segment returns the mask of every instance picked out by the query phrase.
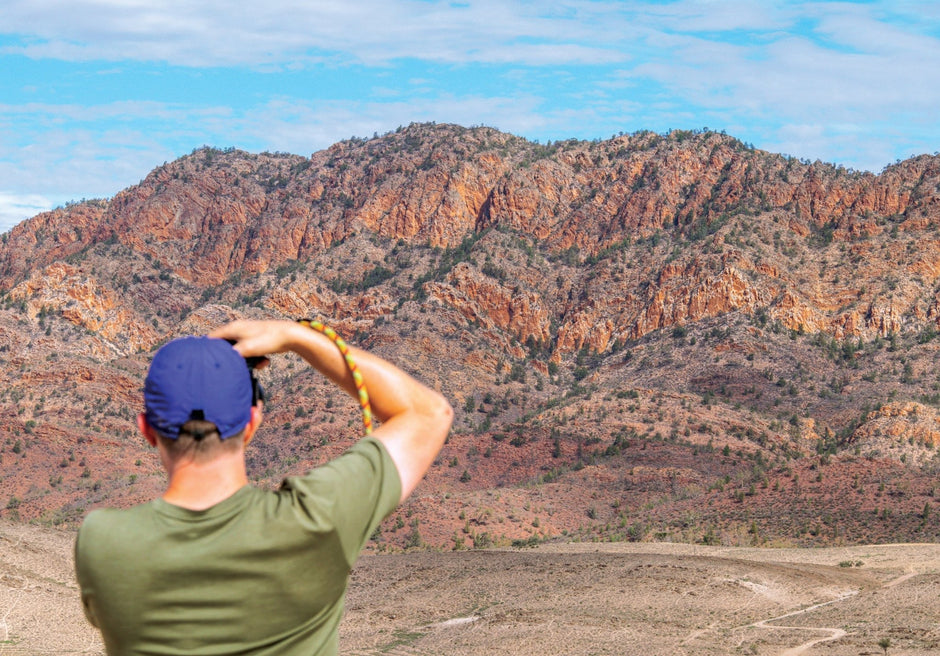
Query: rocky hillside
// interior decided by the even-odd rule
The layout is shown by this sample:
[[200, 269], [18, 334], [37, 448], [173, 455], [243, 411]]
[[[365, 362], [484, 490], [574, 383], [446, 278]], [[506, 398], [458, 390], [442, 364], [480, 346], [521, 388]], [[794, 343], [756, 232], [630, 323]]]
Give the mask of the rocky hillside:
[[[636, 133], [598, 142], [534, 143], [487, 128], [413, 124], [381, 137], [347, 140], [310, 156], [202, 149], [162, 167], [112, 199], [80, 203], [32, 218], [2, 236], [0, 251], [0, 513], [25, 520], [71, 524], [97, 503], [128, 504], [156, 494], [162, 484], [155, 457], [132, 431], [143, 373], [152, 350], [171, 336], [202, 331], [236, 316], [320, 316], [348, 338], [397, 362], [447, 394], [458, 413], [455, 431], [424, 487], [375, 539], [379, 549], [427, 544], [448, 549], [553, 537], [801, 543], [937, 538], [940, 514], [931, 511], [937, 490], [940, 388], [937, 341], [940, 318], [940, 158], [924, 156], [896, 164], [877, 176], [762, 152], [724, 134], [708, 132]], [[337, 453], [359, 434], [355, 408], [291, 358], [283, 357], [265, 373], [272, 398], [264, 432], [251, 453], [252, 475], [263, 486]]]

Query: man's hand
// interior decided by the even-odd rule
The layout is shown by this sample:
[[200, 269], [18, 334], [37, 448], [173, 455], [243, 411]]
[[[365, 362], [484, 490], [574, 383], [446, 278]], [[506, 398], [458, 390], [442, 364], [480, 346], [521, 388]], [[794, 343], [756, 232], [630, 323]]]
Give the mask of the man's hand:
[[244, 357], [261, 357], [274, 353], [280, 353], [291, 350], [291, 333], [303, 328], [290, 321], [277, 320], [261, 321], [239, 320], [218, 328], [210, 333], [209, 337], [219, 338], [234, 341], [234, 348]]

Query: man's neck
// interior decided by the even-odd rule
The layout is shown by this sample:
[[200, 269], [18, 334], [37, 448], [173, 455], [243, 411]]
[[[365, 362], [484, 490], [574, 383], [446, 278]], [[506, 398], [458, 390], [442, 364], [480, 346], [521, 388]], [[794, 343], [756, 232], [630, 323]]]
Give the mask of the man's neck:
[[169, 483], [166, 491], [162, 497], [166, 502], [191, 510], [204, 510], [213, 506], [228, 498], [248, 483], [243, 454], [233, 455], [215, 459], [207, 463], [184, 462], [175, 464], [169, 472]]

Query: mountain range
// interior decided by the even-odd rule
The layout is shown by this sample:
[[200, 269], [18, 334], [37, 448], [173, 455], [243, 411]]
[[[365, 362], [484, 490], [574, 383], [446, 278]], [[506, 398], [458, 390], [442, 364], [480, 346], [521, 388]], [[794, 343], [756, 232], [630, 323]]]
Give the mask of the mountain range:
[[[349, 139], [310, 156], [203, 148], [156, 168], [138, 184], [109, 199], [86, 200], [28, 219], [0, 237], [0, 515], [72, 528], [92, 506], [133, 504], [159, 494], [164, 483], [157, 459], [133, 428], [148, 360], [159, 345], [178, 335], [200, 333], [235, 317], [320, 318], [346, 338], [399, 364], [448, 396], [458, 415], [447, 446], [417, 494], [372, 537], [375, 550], [423, 547], [450, 549], [567, 540], [672, 540], [718, 544], [826, 544], [934, 540], [940, 537], [940, 514], [933, 510], [940, 492], [940, 368], [940, 156], [926, 155], [895, 163], [877, 175], [761, 151], [728, 135], [705, 130], [623, 134], [602, 141], [535, 143], [490, 128], [416, 123], [381, 136]], [[262, 376], [269, 397], [265, 425], [249, 452], [250, 476], [267, 487], [341, 452], [361, 434], [356, 406], [294, 358], [279, 355]]]

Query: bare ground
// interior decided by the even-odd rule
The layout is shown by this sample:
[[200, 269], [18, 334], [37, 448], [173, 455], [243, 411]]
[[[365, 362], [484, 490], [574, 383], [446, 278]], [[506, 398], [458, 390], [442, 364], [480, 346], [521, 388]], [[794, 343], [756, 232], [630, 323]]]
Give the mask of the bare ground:
[[[874, 655], [884, 653], [878, 641], [890, 639], [888, 654], [940, 654], [940, 544], [918, 544], [809, 549], [748, 549], [660, 543], [556, 543], [534, 549], [364, 555], [353, 574], [340, 637], [344, 655], [519, 655], [672, 654]], [[71, 567], [72, 532], [0, 522], [0, 656], [27, 654], [101, 653], [101, 641], [83, 619]]]

